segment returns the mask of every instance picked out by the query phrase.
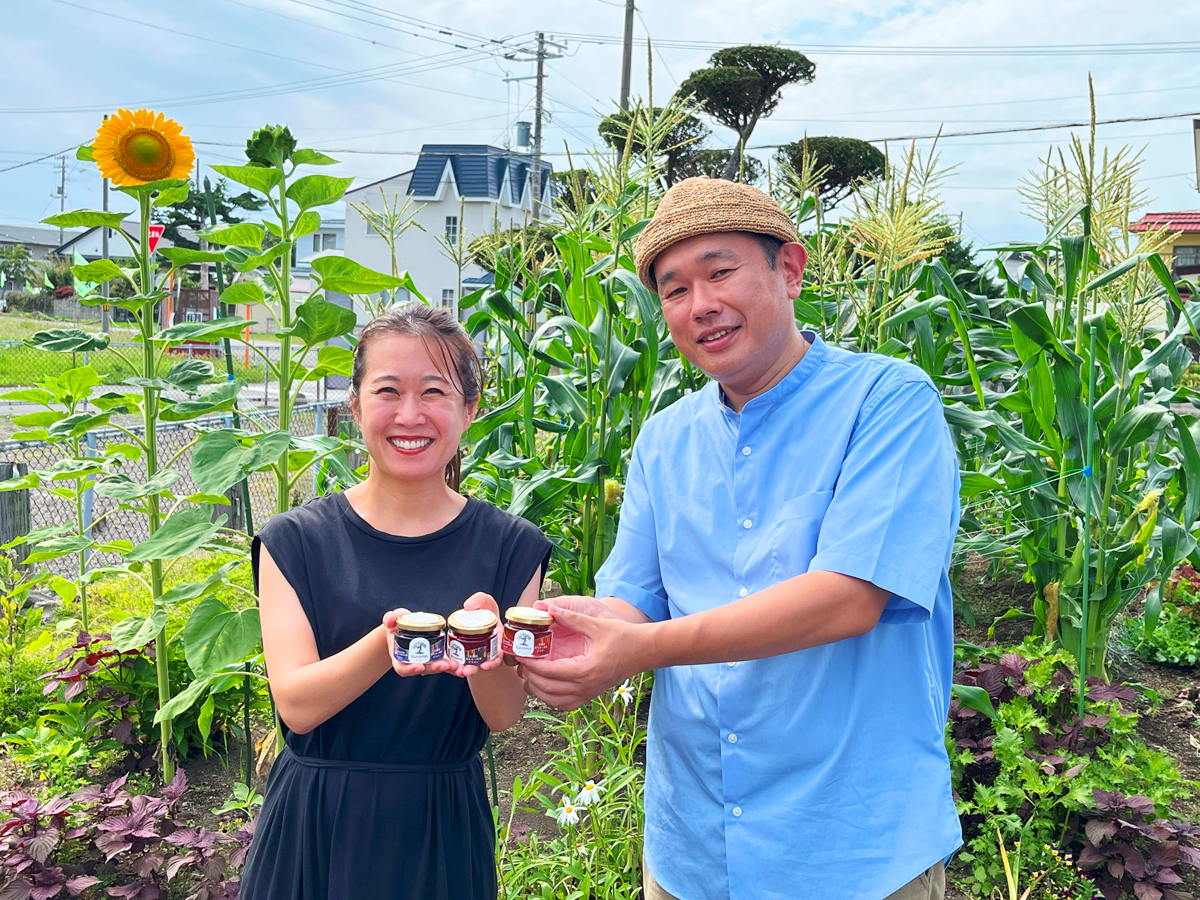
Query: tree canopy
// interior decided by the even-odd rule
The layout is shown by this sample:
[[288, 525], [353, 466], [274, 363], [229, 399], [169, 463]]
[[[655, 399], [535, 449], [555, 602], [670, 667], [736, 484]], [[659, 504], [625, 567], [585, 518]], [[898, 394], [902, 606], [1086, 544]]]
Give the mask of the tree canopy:
[[[667, 133], [657, 151], [665, 160], [663, 179], [668, 187], [693, 173], [680, 174], [689, 166], [712, 131], [695, 116], [688, 115]], [[607, 143], [621, 154], [625, 153], [625, 145], [631, 134], [631, 111], [621, 110], [604, 118], [598, 127], [599, 134]], [[636, 155], [643, 155], [646, 151], [645, 144], [636, 137], [636, 128], [634, 134], [631, 151]], [[666, 112], [663, 108], [657, 107], [650, 111], [656, 119]]]
[[886, 159], [882, 151], [866, 141], [843, 137], [822, 136], [808, 138], [787, 144], [777, 150], [776, 160], [790, 164], [797, 172], [803, 169], [803, 158], [806, 148], [814, 171], [826, 170], [820, 180], [822, 207], [829, 209], [848, 197], [856, 183], [886, 174]]
[[679, 95], [694, 97], [714, 120], [734, 130], [738, 136], [737, 144], [723, 171], [723, 178], [735, 180], [742, 163], [745, 147], [759, 119], [769, 115], [778, 107], [784, 86], [797, 83], [808, 84], [815, 78], [815, 64], [800, 52], [772, 45], [746, 45], [719, 50], [710, 57], [710, 67], [692, 72], [679, 88]]

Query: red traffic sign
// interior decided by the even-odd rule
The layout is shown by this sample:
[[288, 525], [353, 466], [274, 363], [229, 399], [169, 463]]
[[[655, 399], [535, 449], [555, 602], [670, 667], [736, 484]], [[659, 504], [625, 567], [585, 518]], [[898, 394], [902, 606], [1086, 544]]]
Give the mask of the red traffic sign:
[[165, 225], [161, 224], [150, 224], [148, 227], [149, 236], [148, 237], [148, 247], [151, 254], [155, 252], [158, 244], [165, 230]]

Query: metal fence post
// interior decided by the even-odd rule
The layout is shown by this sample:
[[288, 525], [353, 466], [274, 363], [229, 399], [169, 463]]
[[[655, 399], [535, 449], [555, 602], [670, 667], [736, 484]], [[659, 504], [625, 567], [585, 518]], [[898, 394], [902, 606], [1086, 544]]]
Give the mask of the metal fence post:
[[[32, 531], [32, 521], [29, 489], [0, 492], [0, 544], [6, 544]], [[29, 466], [21, 462], [0, 462], [0, 481], [29, 474]], [[14, 548], [15, 562], [20, 563], [28, 556], [29, 549], [27, 544], [22, 544]]]

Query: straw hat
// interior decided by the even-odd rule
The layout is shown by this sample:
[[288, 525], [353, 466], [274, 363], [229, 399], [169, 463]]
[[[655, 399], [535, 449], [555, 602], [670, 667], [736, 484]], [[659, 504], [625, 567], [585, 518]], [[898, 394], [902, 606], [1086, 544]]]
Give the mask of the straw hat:
[[656, 257], [673, 244], [698, 235], [722, 232], [745, 232], [770, 235], [786, 243], [799, 241], [795, 225], [787, 214], [765, 194], [749, 185], [701, 176], [683, 180], [671, 187], [661, 200], [648, 226], [642, 231], [636, 246], [637, 274], [644, 285], [653, 292], [658, 292], [650, 271]]

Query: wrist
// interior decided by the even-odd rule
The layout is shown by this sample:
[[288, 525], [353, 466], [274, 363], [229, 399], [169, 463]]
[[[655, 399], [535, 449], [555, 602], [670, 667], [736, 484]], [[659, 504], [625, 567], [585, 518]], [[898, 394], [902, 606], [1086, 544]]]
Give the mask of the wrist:
[[631, 677], [642, 672], [659, 668], [664, 665], [662, 658], [662, 635], [664, 623], [658, 622], [649, 622], [642, 624], [636, 624], [630, 629], [631, 633], [628, 645], [630, 650], [630, 671], [625, 673], [623, 677]]

